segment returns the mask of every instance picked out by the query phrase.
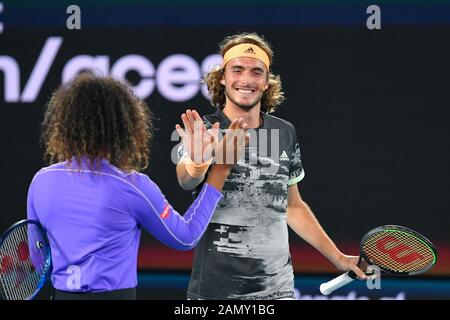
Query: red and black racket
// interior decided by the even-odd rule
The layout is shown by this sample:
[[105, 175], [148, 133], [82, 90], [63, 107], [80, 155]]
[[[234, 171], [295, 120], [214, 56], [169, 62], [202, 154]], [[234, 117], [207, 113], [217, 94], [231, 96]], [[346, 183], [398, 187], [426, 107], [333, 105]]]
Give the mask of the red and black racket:
[[[408, 276], [423, 273], [431, 269], [437, 263], [437, 251], [435, 247], [429, 240], [419, 233], [408, 228], [395, 225], [386, 225], [374, 229], [368, 232], [363, 238], [360, 245], [360, 257], [357, 265], [364, 271], [368, 265], [374, 265], [380, 268], [384, 272], [391, 274]], [[356, 279], [356, 275], [353, 271], [349, 271], [328, 282], [321, 284], [320, 289], [322, 294], [327, 295]]]

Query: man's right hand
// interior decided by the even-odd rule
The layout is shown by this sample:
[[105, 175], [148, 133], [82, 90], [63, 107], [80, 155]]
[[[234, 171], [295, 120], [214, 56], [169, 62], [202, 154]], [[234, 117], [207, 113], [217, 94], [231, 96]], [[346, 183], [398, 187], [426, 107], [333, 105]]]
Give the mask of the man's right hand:
[[223, 139], [216, 145], [214, 158], [215, 162], [212, 166], [211, 170], [206, 182], [218, 190], [221, 191], [226, 180], [233, 166], [237, 163], [244, 153], [246, 144], [248, 143], [249, 135], [247, 132], [248, 127], [241, 117], [232, 121]]
[[245, 147], [249, 141], [248, 126], [241, 117], [238, 119], [234, 119], [229, 126], [223, 139], [216, 145], [214, 155], [215, 165], [223, 165], [230, 170], [240, 159], [244, 155]]

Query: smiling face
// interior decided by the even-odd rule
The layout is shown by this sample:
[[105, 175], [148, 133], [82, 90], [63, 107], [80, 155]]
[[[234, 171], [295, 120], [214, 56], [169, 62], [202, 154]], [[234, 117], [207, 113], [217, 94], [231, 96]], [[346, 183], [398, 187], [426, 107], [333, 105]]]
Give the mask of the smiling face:
[[268, 72], [264, 63], [257, 59], [244, 57], [240, 58], [239, 57], [231, 60], [226, 64], [223, 79], [219, 82], [225, 86], [226, 104], [228, 105], [232, 104], [245, 110], [249, 110], [256, 106], [260, 106], [260, 102], [263, 94], [268, 87]]

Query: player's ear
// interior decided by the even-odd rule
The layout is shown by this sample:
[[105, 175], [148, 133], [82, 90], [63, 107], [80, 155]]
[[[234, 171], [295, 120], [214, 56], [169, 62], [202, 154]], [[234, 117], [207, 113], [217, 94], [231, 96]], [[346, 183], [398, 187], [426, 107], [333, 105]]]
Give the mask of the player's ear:
[[263, 88], [263, 92], [267, 91], [268, 87], [269, 87], [270, 75], [268, 72], [266, 79], [266, 82]]
[[221, 71], [220, 69], [220, 74], [221, 74], [219, 83], [224, 86], [226, 85], [225, 82], [225, 67], [223, 67]]

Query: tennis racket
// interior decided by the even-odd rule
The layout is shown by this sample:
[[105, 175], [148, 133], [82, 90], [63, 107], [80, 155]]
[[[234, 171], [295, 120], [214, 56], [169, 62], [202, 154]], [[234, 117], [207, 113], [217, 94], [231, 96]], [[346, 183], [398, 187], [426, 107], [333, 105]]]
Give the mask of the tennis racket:
[[[365, 271], [368, 265], [374, 265], [380, 268], [381, 271], [391, 274], [408, 276], [423, 273], [431, 269], [437, 263], [437, 251], [433, 244], [426, 238], [417, 232], [405, 227], [394, 225], [386, 225], [374, 229], [368, 232], [363, 238], [360, 245], [360, 255], [358, 263], [358, 267]], [[356, 274], [351, 270], [332, 280], [320, 285], [320, 290], [323, 295], [327, 295], [356, 279]]]
[[3, 300], [30, 300], [34, 298], [44, 285], [51, 270], [51, 254], [49, 242], [45, 231], [38, 221], [30, 220], [21, 220], [8, 228], [0, 238], [0, 295]]

